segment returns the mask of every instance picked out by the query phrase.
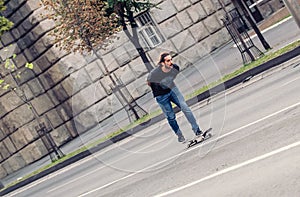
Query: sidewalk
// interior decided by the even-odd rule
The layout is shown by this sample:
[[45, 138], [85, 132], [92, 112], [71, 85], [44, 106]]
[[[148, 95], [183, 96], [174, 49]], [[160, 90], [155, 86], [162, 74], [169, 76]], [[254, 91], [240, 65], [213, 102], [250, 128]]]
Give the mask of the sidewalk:
[[[183, 79], [187, 78], [193, 83], [188, 85], [193, 88], [187, 88], [182, 90], [184, 95], [188, 94], [192, 90], [204, 86], [197, 79], [200, 75], [195, 75], [195, 71], [197, 72], [201, 71], [201, 75], [205, 76], [205, 82], [214, 81], [216, 77], [229, 73], [239, 68], [242, 64], [242, 59], [240, 54], [236, 48], [233, 48], [233, 44], [232, 42], [211, 54], [211, 56], [201, 61], [195, 66], [185, 70], [183, 72], [178, 78], [177, 83], [179, 87], [186, 87]], [[228, 81], [223, 84], [201, 94], [187, 101], [190, 106], [210, 97], [210, 92], [217, 93], [224, 90], [234, 86], [244, 81], [247, 77], [256, 75], [268, 69], [278, 65], [300, 54], [300, 46], [294, 50], [244, 73]], [[63, 162], [62, 163], [36, 175], [0, 192], [0, 196], [12, 191], [56, 171], [62, 168], [106, 147], [144, 129], [150, 124], [144, 126], [140, 125], [132, 129], [117, 136], [112, 139], [102, 143], [95, 147], [71, 158]], [[28, 174], [52, 162], [48, 156], [8, 176], [1, 180], [4, 186]], [[90, 131], [82, 135], [66, 145], [62, 147], [62, 151], [67, 154], [79, 148], [91, 139], [99, 138], [99, 128], [95, 128]], [[139, 103], [143, 108], [150, 109], [152, 106], [156, 106], [155, 101], [152, 97], [151, 93], [149, 93], [140, 100]], [[275, 44], [271, 44], [273, 48], [270, 52], [275, 51], [291, 42], [300, 39], [300, 34], [299, 37], [294, 37], [292, 39], [282, 39]], [[220, 73], [217, 75], [208, 70], [204, 70], [211, 61], [218, 67]], [[151, 125], [164, 119], [164, 115], [159, 115], [151, 120]], [[109, 120], [102, 130], [107, 129], [114, 130], [109, 125]], [[291, 18], [286, 21], [290, 22], [294, 19]], [[223, 65], [229, 65], [223, 69]], [[261, 49], [263, 47], [257, 46]]]

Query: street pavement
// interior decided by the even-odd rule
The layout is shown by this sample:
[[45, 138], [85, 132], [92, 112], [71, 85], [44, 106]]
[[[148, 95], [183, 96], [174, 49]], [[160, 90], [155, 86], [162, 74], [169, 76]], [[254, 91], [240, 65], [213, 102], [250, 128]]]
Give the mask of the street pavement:
[[[270, 196], [300, 196], [299, 167], [300, 155], [298, 154], [300, 147], [299, 121], [300, 116], [299, 87], [300, 59], [296, 57], [274, 68], [255, 76], [250, 80], [233, 87], [212, 97], [209, 102], [202, 101], [191, 107], [202, 129], [212, 128], [213, 137], [207, 141], [187, 149], [187, 144], [178, 143], [174, 134], [170, 131], [167, 121], [160, 121], [131, 136], [68, 166], [14, 191], [6, 196], [21, 197], [27, 196], [34, 197], [45, 196], [49, 197], [64, 196], [165, 196]], [[193, 133], [184, 115], [180, 111], [177, 115], [179, 124], [186, 138], [189, 139], [193, 137]]]
[[[211, 55], [195, 64], [188, 69], [184, 70], [179, 76], [176, 82], [181, 90], [185, 95], [190, 93], [202, 86], [214, 81], [242, 66], [242, 59], [238, 49], [233, 45], [235, 44], [231, 42], [211, 54]], [[300, 39], [300, 31], [296, 24], [292, 18], [288, 18], [287, 20], [267, 30], [263, 31], [263, 34], [273, 49], [267, 52], [269, 53], [275, 51], [299, 39]], [[1, 182], [6, 185], [52, 162], [49, 157], [46, 157], [2, 179]], [[99, 137], [99, 128], [95, 128], [90, 131], [62, 147], [62, 151], [66, 154], [73, 151], [93, 139]], [[148, 111], [153, 111], [158, 108], [158, 107], [150, 93], [139, 100], [139, 104]], [[114, 120], [109, 120], [102, 125], [102, 130], [109, 130], [111, 131], [120, 126], [121, 123], [115, 124], [111, 126], [110, 122], [115, 120], [118, 118], [113, 117]], [[263, 51], [263, 48], [256, 36], [252, 39], [256, 45]], [[202, 80], [198, 80], [201, 75]], [[208, 65], [214, 65], [212, 66], [206, 66]], [[125, 122], [122, 124], [126, 124], [126, 120]]]

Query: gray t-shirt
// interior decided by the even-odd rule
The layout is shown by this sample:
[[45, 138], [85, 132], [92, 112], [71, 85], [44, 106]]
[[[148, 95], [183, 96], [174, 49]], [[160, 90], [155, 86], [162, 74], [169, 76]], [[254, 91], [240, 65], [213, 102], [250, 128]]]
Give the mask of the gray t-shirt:
[[163, 72], [161, 68], [162, 66], [160, 65], [154, 69], [150, 72], [147, 78], [147, 81], [150, 82], [150, 86], [152, 90], [154, 97], [161, 95], [163, 95], [169, 93], [174, 86], [175, 88], [175, 85], [174, 80], [179, 72], [179, 66], [178, 66], [175, 64], [173, 64], [173, 68], [168, 72], [167, 73]]

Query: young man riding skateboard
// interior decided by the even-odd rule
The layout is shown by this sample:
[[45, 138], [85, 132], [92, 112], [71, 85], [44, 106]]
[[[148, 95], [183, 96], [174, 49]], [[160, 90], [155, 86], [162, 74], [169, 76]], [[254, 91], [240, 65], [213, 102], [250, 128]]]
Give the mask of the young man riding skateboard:
[[175, 84], [174, 81], [179, 72], [179, 65], [173, 64], [171, 55], [168, 53], [161, 53], [159, 61], [157, 67], [150, 72], [147, 78], [147, 84], [151, 87], [153, 95], [161, 108], [164, 114], [167, 119], [170, 126], [177, 136], [179, 142], [183, 142], [185, 139], [178, 125], [174, 111], [171, 102], [172, 102], [178, 106], [184, 114], [188, 121], [191, 125], [194, 132], [197, 137], [203, 134], [203, 133], [199, 127], [194, 116], [192, 112], [185, 101], [183, 96]]

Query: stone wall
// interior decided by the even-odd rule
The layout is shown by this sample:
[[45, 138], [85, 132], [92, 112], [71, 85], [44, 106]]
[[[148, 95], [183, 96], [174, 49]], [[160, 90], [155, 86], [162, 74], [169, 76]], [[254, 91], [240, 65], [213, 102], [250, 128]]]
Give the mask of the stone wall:
[[[12, 44], [13, 52], [18, 56], [13, 60], [22, 73], [22, 77], [19, 81], [21, 88], [36, 111], [39, 120], [34, 115], [30, 109], [12, 92], [0, 91], [0, 119], [0, 178], [5, 176], [47, 155], [47, 151], [34, 128], [41, 121], [45, 122], [51, 134], [57, 145], [62, 145], [106, 120], [114, 114], [124, 109], [121, 103], [112, 93], [112, 83], [105, 69], [122, 81], [134, 99], [140, 98], [151, 90], [144, 82], [147, 75], [147, 70], [134, 47], [125, 35], [120, 33], [119, 38], [105, 50], [98, 51], [100, 59], [93, 55], [67, 54], [54, 47], [51, 39], [46, 33], [54, 27], [54, 22], [44, 18], [40, 15], [43, 11], [40, 0], [10, 0], [7, 4], [8, 9], [4, 14], [16, 24], [13, 29], [1, 37], [1, 53], [5, 52], [3, 48]], [[150, 12], [165, 40], [160, 46], [147, 51], [148, 57], [152, 60], [154, 65], [161, 51], [168, 51], [173, 53], [174, 59], [184, 70], [200, 59], [230, 40], [230, 36], [222, 24], [221, 19], [224, 13], [217, 0], [155, 0], [161, 9], [152, 9]], [[24, 68], [25, 62], [31, 62], [35, 65], [33, 70]], [[223, 0], [227, 6], [231, 7], [230, 0]], [[5, 77], [9, 81], [9, 74]]]

